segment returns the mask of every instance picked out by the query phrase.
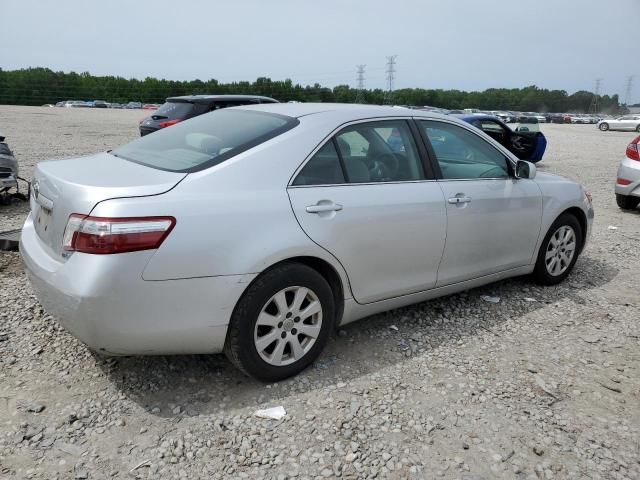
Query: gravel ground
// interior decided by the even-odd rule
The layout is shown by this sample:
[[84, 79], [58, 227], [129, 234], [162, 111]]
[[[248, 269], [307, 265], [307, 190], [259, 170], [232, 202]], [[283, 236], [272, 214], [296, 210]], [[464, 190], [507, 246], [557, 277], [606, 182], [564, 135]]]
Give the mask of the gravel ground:
[[[640, 317], [636, 283], [639, 262], [640, 212], [622, 212], [616, 207], [612, 189], [618, 162], [633, 133], [600, 132], [590, 125], [543, 125], [549, 144], [543, 169], [571, 176], [587, 185], [594, 197], [596, 216], [593, 238], [568, 280], [557, 288], [539, 288], [523, 277], [372, 317], [341, 329], [316, 364], [292, 380], [266, 385], [243, 377], [221, 355], [160, 357], [104, 358], [93, 355], [44, 312], [29, 289], [18, 254], [0, 254], [0, 478], [118, 479], [131, 478], [448, 478], [457, 479], [640, 478]], [[54, 109], [0, 106], [0, 125], [28, 178], [37, 161], [104, 150], [136, 137], [140, 111]], [[0, 230], [21, 226], [28, 209], [23, 204], [0, 208]], [[255, 418], [256, 409], [280, 405], [288, 412], [281, 421]], [[486, 303], [481, 295], [500, 296], [500, 303]]]

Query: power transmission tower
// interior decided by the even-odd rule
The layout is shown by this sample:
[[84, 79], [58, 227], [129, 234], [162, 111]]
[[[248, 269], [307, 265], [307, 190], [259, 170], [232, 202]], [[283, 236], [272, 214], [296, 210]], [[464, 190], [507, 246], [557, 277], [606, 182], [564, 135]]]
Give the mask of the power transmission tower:
[[596, 80], [594, 96], [593, 97], [590, 104], [588, 113], [593, 114], [599, 113], [598, 112], [598, 101], [600, 93], [600, 89], [602, 80], [601, 78], [596, 79]]
[[630, 99], [632, 89], [633, 79], [633, 75], [627, 77], [626, 87], [625, 92], [624, 101], [624, 105], [628, 107]]
[[357, 84], [357, 93], [355, 103], [364, 103], [364, 82], [365, 78], [364, 77], [366, 65], [362, 64], [357, 66], [357, 74], [356, 78]]
[[393, 95], [395, 75], [396, 72], [395, 67], [397, 55], [393, 55], [391, 56], [387, 56], [386, 73], [387, 87], [387, 91], [385, 94], [385, 104], [393, 104]]

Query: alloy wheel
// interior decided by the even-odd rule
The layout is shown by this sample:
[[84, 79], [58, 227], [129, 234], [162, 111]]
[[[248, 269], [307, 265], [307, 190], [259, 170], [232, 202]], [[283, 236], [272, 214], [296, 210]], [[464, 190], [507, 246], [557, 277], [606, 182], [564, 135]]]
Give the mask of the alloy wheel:
[[281, 290], [271, 297], [262, 308], [255, 325], [254, 332], [254, 345], [261, 358], [270, 365], [277, 366], [283, 366], [291, 364], [303, 358], [312, 348], [321, 332], [322, 322], [322, 306], [318, 297], [311, 289], [300, 286], [293, 286]]
[[564, 225], [557, 229], [551, 237], [547, 246], [545, 257], [545, 265], [548, 273], [553, 276], [558, 276], [564, 273], [570, 266], [576, 251], [576, 237], [574, 229], [570, 226]]

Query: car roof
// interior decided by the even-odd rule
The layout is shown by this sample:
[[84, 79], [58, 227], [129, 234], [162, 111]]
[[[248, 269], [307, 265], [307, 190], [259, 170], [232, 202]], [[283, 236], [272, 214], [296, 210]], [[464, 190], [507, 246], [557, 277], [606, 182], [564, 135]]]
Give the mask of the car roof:
[[269, 97], [253, 95], [186, 95], [184, 96], [178, 96], [165, 98], [168, 103], [170, 101], [177, 102], [205, 103], [218, 100], [266, 100], [276, 102], [276, 100]]
[[246, 105], [234, 108], [267, 112], [298, 118], [310, 115], [333, 112], [343, 112], [346, 118], [362, 118], [383, 116], [396, 117], [418, 117], [441, 118], [443, 119], [450, 118], [450, 116], [430, 111], [388, 106], [357, 104], [329, 103], [276, 103], [273, 104]]

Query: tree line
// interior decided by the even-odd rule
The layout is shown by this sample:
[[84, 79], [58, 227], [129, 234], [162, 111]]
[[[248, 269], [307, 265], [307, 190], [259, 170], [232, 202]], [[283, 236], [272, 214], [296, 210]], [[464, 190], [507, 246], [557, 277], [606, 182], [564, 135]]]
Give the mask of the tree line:
[[[167, 97], [192, 94], [248, 94], [268, 96], [283, 101], [359, 103], [379, 104], [392, 103], [398, 105], [432, 106], [449, 109], [479, 108], [485, 110], [501, 110], [587, 113], [594, 98], [593, 92], [581, 91], [570, 94], [564, 90], [552, 90], [531, 86], [520, 88], [496, 88], [471, 92], [456, 90], [409, 88], [396, 90], [391, 94], [381, 89], [367, 89], [360, 91], [347, 85], [339, 85], [332, 88], [325, 87], [317, 83], [310, 85], [294, 84], [291, 79], [277, 80], [261, 77], [252, 82], [245, 81], [225, 83], [212, 79], [205, 81], [200, 80], [178, 81], [148, 77], [143, 80], [125, 78], [118, 76], [94, 76], [87, 72], [56, 72], [46, 68], [30, 68], [15, 70], [0, 70], [0, 104], [27, 105], [38, 105], [67, 100], [93, 100], [97, 99], [118, 103], [137, 101], [144, 103], [162, 103]], [[599, 95], [598, 100], [598, 112], [618, 113], [620, 109], [618, 95]]]

